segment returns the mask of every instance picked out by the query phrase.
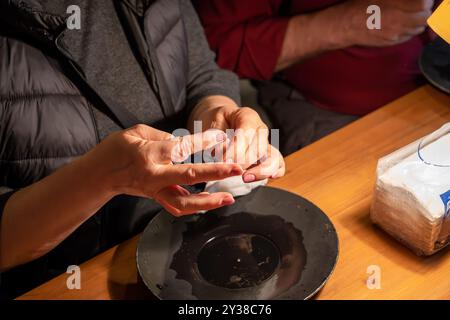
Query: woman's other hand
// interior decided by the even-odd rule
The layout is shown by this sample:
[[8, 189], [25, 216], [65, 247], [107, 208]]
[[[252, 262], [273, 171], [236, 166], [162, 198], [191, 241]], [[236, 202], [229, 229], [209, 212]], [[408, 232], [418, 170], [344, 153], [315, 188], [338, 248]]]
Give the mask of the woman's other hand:
[[231, 140], [225, 146], [220, 155], [216, 155], [216, 159], [220, 161], [239, 164], [244, 169], [243, 178], [243, 182], [252, 182], [269, 178], [277, 178], [282, 177], [285, 173], [285, 163], [283, 157], [276, 147], [272, 146], [269, 142], [269, 130], [256, 111], [247, 107], [238, 107], [231, 99], [221, 96], [212, 96], [202, 100], [192, 113], [190, 119], [191, 124], [195, 121], [201, 121], [202, 129], [217, 129], [233, 133], [227, 137]]

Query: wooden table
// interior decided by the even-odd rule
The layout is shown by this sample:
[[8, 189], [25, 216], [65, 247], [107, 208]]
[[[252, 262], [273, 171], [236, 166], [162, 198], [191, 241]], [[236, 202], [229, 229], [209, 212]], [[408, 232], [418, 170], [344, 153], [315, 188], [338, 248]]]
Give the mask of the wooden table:
[[[437, 129], [450, 120], [450, 98], [429, 86], [425, 86], [361, 119], [287, 158], [287, 173], [285, 177], [269, 184], [274, 187], [285, 189], [305, 197], [320, 207], [333, 221], [340, 239], [340, 254], [337, 266], [329, 281], [316, 298], [321, 299], [450, 299], [450, 248], [428, 258], [417, 257], [370, 222], [369, 213], [375, 179], [376, 164], [379, 158]], [[58, 277], [24, 295], [19, 299], [143, 299], [152, 297], [141, 281], [136, 271], [135, 254], [138, 236], [99, 255], [81, 266], [81, 290], [68, 290], [66, 285], [67, 273]], [[368, 277], [367, 268], [372, 265], [379, 266], [381, 271], [381, 289], [368, 289], [366, 282]]]

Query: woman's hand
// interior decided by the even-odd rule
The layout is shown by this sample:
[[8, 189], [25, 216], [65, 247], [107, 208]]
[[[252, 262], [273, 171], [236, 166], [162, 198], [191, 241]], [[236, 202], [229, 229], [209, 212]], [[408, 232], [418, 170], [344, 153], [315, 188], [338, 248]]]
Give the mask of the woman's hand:
[[232, 130], [233, 134], [223, 151], [221, 155], [216, 155], [219, 161], [237, 163], [245, 170], [243, 177], [244, 182], [251, 182], [268, 178], [278, 178], [284, 175], [285, 171], [285, 164], [282, 156], [278, 150], [268, 142], [269, 130], [256, 111], [247, 107], [238, 107], [231, 99], [221, 96], [212, 96], [202, 100], [201, 102], [193, 111], [190, 118], [190, 125], [195, 121], [201, 121], [203, 130], [212, 129], [217, 129], [228, 132]]
[[[222, 142], [226, 139], [224, 132], [213, 130], [194, 136], [174, 138], [169, 134], [143, 125], [139, 125], [130, 129], [112, 134], [89, 152], [44, 178], [14, 193], [5, 205], [0, 226], [0, 270], [3, 271], [38, 258], [49, 252], [64, 240], [85, 221], [91, 217], [113, 197], [120, 194], [125, 194], [153, 198], [164, 206], [168, 211], [177, 216], [215, 208], [233, 203], [234, 199], [229, 193], [199, 194], [191, 194], [181, 186], [212, 180], [218, 180], [242, 174], [241, 166], [234, 164], [172, 164], [184, 159], [192, 153]], [[35, 227], [39, 220], [39, 228]]]
[[241, 175], [243, 171], [239, 165], [222, 163], [204, 164], [172, 164], [176, 162], [181, 162], [194, 153], [209, 148], [226, 141], [226, 134], [219, 130], [211, 130], [194, 135], [175, 138], [169, 134], [144, 125], [139, 125], [130, 129], [116, 133], [107, 138], [88, 155], [95, 162], [102, 166], [106, 166], [116, 194], [125, 194], [153, 198], [171, 213], [177, 216], [194, 213], [203, 210], [209, 210], [234, 203], [232, 195], [228, 193], [209, 193], [191, 194], [181, 186], [222, 179], [233, 176]]

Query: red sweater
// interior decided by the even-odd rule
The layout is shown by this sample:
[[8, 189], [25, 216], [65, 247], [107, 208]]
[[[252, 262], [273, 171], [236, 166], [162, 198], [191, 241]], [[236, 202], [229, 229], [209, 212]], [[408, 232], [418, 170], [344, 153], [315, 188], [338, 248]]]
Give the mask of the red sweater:
[[[359, 115], [365, 114], [403, 95], [417, 87], [421, 80], [418, 60], [424, 45], [430, 40], [431, 34], [427, 32], [403, 44], [380, 48], [353, 47], [329, 52], [293, 66], [283, 72], [286, 81], [296, 88], [308, 99], [317, 105], [338, 112]], [[288, 16], [314, 11], [338, 3], [344, 0], [292, 0], [286, 15], [281, 16], [282, 7], [289, 1], [279, 0], [194, 0], [211, 46], [215, 52], [220, 66], [234, 71], [244, 78], [263, 80], [271, 79], [280, 53], [289, 18]]]

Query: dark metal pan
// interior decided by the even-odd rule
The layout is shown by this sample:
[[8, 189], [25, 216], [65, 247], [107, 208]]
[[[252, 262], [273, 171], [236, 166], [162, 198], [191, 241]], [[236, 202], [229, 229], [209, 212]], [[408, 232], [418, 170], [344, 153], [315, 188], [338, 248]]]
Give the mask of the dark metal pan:
[[248, 195], [237, 199], [234, 205], [198, 215], [180, 218], [175, 218], [165, 211], [158, 214], [150, 223], [144, 232], [137, 249], [137, 266], [144, 283], [159, 299], [309, 299], [322, 288], [332, 272], [338, 258], [338, 239], [335, 229], [327, 216], [318, 208], [308, 201], [294, 194], [282, 190], [261, 186]]

